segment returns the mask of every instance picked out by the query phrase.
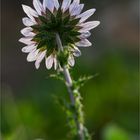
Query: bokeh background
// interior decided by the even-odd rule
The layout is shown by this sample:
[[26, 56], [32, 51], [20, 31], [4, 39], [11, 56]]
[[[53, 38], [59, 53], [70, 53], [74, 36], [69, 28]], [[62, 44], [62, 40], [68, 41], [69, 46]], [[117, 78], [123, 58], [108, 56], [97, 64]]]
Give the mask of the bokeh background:
[[[82, 56], [76, 59], [76, 64], [73, 69], [72, 74], [75, 79], [82, 75], [98, 75], [86, 84], [81, 90], [83, 98], [85, 117], [85, 123], [93, 137], [93, 140], [138, 140], [138, 118], [139, 120], [138, 111], [139, 90], [138, 73], [138, 54], [139, 40], [138, 31], [139, 27], [138, 20], [139, 16], [138, 11], [139, 0], [82, 0], [85, 4], [85, 9], [93, 8], [93, 7], [97, 9], [96, 13], [91, 18], [91, 20], [99, 20], [102, 24], [92, 31], [92, 35], [90, 39], [93, 44], [93, 46], [89, 48], [82, 48]], [[55, 72], [46, 70], [43, 62], [39, 70], [35, 70], [33, 63], [26, 63], [26, 54], [21, 53], [22, 44], [17, 41], [21, 37], [20, 30], [24, 27], [22, 23], [21, 18], [25, 16], [21, 7], [22, 4], [32, 5], [32, 0], [1, 0], [1, 50], [2, 54], [1, 59], [1, 121], [1, 131], [0, 135], [2, 140], [64, 140], [69, 140], [68, 134], [69, 130], [68, 126], [66, 124], [66, 117], [61, 107], [55, 101], [54, 96], [67, 98], [67, 93], [66, 88], [62, 82], [49, 78], [49, 75]]]

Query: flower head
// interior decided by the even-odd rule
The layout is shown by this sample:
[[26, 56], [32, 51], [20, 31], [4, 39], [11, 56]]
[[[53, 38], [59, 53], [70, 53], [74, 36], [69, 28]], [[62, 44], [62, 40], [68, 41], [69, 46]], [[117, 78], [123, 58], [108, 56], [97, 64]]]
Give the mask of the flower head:
[[[35, 61], [35, 65], [37, 69], [40, 67], [40, 64], [45, 57], [45, 61], [46, 67], [47, 69], [51, 69], [53, 65], [56, 70], [60, 64], [61, 67], [61, 63], [65, 60], [70, 66], [74, 66], [75, 62], [74, 60], [74, 56], [78, 57], [82, 54], [78, 48], [79, 47], [87, 47], [92, 45], [87, 39], [91, 34], [89, 31], [99, 25], [101, 23], [98, 21], [94, 21], [86, 22], [86, 21], [90, 16], [94, 14], [95, 10], [94, 8], [82, 13], [83, 8], [85, 4], [80, 4], [80, 0], [64, 0], [60, 2], [61, 1], [55, 0], [43, 0], [43, 4], [38, 0], [33, 0], [33, 3], [35, 10], [28, 6], [24, 5], [22, 5], [24, 12], [28, 15], [22, 19], [23, 23], [26, 27], [20, 31], [25, 36], [19, 40], [21, 42], [27, 45], [21, 49], [24, 53], [28, 53], [27, 60], [28, 62], [32, 62]], [[56, 39], [56, 34], [59, 34], [60, 37], [65, 50], [63, 54], [60, 55]]]

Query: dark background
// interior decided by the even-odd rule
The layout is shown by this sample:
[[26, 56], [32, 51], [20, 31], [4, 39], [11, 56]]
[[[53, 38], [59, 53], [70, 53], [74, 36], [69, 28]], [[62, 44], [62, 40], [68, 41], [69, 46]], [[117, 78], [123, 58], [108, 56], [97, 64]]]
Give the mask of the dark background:
[[[91, 8], [96, 8], [97, 10], [90, 20], [99, 20], [102, 24], [93, 30], [90, 40], [93, 44], [93, 46], [88, 48], [81, 48], [82, 56], [76, 59], [76, 64], [73, 69], [72, 74], [75, 79], [82, 75], [98, 75], [84, 86], [81, 91], [83, 98], [85, 117], [85, 123], [93, 137], [94, 140], [138, 140], [138, 109], [139, 92], [138, 88], [139, 84], [138, 79], [138, 53], [139, 39], [138, 32], [139, 28], [138, 19], [138, 0], [85, 0], [85, 10]], [[2, 103], [1, 110], [1, 137], [5, 140], [33, 140], [37, 138], [41, 138], [45, 140], [69, 140], [68, 134], [69, 130], [66, 124], [66, 119], [65, 114], [59, 105], [55, 101], [54, 96], [63, 97], [68, 97], [65, 86], [59, 81], [49, 78], [49, 74], [54, 73], [54, 71], [49, 71], [45, 69], [44, 63], [42, 62], [40, 70], [36, 70], [33, 63], [28, 63], [26, 60], [26, 54], [21, 53], [22, 44], [17, 41], [21, 37], [20, 30], [24, 27], [21, 20], [25, 15], [21, 7], [21, 4], [26, 4], [32, 7], [32, 0], [1, 0], [1, 50], [2, 54], [1, 59], [1, 99]]]

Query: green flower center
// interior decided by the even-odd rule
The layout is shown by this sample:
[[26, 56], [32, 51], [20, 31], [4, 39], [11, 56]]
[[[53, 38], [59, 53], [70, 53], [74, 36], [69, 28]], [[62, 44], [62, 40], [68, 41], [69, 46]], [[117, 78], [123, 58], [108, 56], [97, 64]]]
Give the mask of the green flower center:
[[32, 26], [33, 30], [36, 34], [36, 35], [33, 39], [38, 45], [37, 47], [44, 50], [47, 49], [47, 55], [49, 55], [55, 51], [57, 51], [56, 37], [56, 33], [58, 33], [60, 37], [63, 44], [63, 46], [72, 46], [69, 44], [73, 44], [76, 42], [80, 41], [79, 37], [77, 37], [81, 34], [77, 31], [81, 28], [77, 26], [76, 26], [79, 21], [79, 19], [75, 19], [75, 18], [70, 16], [69, 12], [67, 11], [64, 13], [63, 14], [60, 8], [59, 10], [54, 12], [53, 14], [47, 10], [45, 14], [36, 19], [38, 25], [36, 25]]

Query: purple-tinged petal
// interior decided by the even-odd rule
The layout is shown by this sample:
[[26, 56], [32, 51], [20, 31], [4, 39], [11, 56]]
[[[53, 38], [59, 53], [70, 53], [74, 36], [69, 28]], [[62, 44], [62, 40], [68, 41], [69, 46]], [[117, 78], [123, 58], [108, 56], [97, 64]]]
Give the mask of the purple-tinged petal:
[[88, 47], [92, 45], [93, 44], [86, 39], [84, 39], [80, 41], [75, 44], [76, 46], [81, 47]]

